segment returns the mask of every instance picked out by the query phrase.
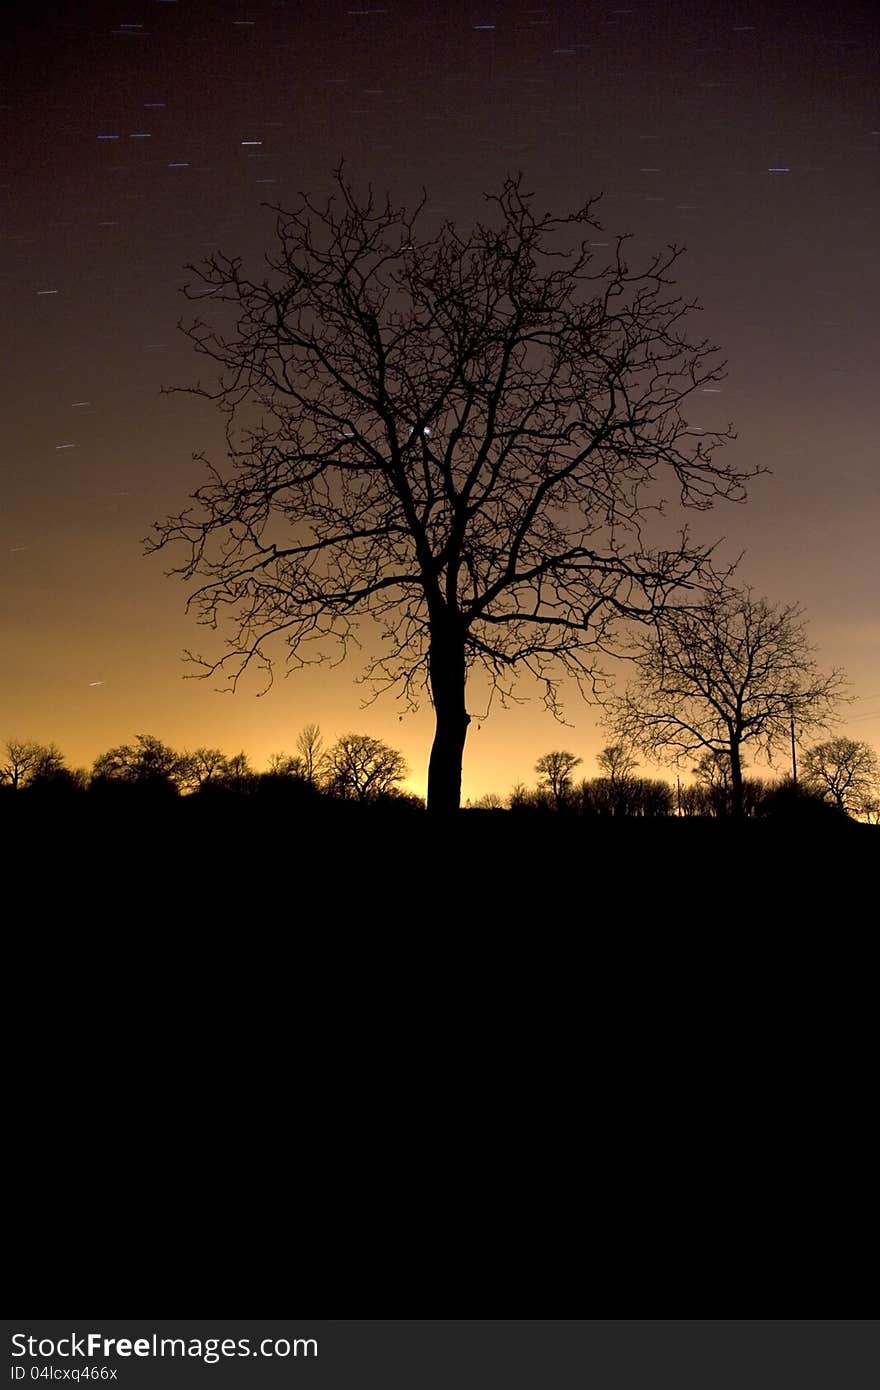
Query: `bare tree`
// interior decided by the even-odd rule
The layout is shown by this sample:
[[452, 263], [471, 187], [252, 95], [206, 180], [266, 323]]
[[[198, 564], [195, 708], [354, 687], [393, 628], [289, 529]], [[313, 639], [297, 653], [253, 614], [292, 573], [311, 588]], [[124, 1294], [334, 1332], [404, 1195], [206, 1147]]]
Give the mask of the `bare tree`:
[[55, 744], [45, 745], [35, 741], [9, 738], [5, 746], [5, 757], [0, 766], [0, 784], [7, 784], [14, 790], [19, 790], [38, 777], [46, 779], [64, 768], [63, 755]]
[[339, 169], [336, 194], [324, 204], [304, 195], [292, 211], [277, 208], [277, 244], [262, 273], [251, 279], [238, 259], [217, 253], [195, 268], [187, 294], [211, 313], [183, 330], [219, 373], [215, 384], [190, 388], [225, 412], [230, 469], [208, 465], [210, 480], [192, 494], [193, 506], [157, 525], [147, 549], [183, 542], [187, 557], [170, 572], [198, 582], [189, 600], [203, 625], [232, 622], [225, 653], [214, 660], [191, 656], [207, 675], [223, 667], [233, 685], [254, 664], [271, 680], [274, 652], [286, 646], [288, 667], [345, 657], [361, 619], [377, 624], [385, 644], [363, 673], [375, 692], [394, 688], [414, 706], [427, 686], [436, 720], [428, 774], [428, 809], [457, 809], [467, 728], [466, 677], [477, 666], [503, 696], [520, 673], [535, 677], [548, 707], [558, 713], [561, 679], [592, 691], [598, 652], [607, 648], [619, 618], [651, 615], [678, 586], [698, 580], [710, 552], [683, 533], [671, 549], [647, 549], [641, 523], [670, 494], [683, 508], [708, 509], [719, 498], [741, 500], [752, 469], [716, 463], [714, 450], [731, 432], [692, 429], [682, 413], [687, 398], [723, 375], [716, 348], [685, 336], [689, 304], [669, 287], [680, 249], [671, 246], [636, 269], [627, 264], [625, 236], [608, 253], [595, 251], [595, 199], [564, 216], [541, 212], [516, 178], [487, 199], [491, 216], [469, 231], [425, 229], [425, 199], [411, 212], [354, 192]]
[[504, 800], [499, 794], [492, 792], [488, 792], [483, 794], [471, 803], [473, 808], [479, 810], [501, 810], [506, 809]]
[[349, 734], [341, 737], [329, 751], [327, 762], [327, 781], [329, 790], [339, 796], [364, 802], [394, 793], [402, 780], [407, 776], [408, 768], [402, 754], [369, 735]]
[[[692, 798], [692, 803], [700, 806], [700, 814], [726, 818], [732, 814], [751, 816], [759, 814], [767, 787], [761, 780], [742, 776], [740, 789], [741, 811], [737, 811], [734, 802], [734, 792], [731, 760], [728, 751], [705, 750], [692, 771], [696, 781], [696, 798]], [[741, 759], [741, 772], [745, 771]]]
[[728, 816], [732, 811], [732, 776], [731, 761], [728, 751], [711, 750], [705, 749], [699, 758], [692, 771], [697, 786], [703, 794], [703, 812], [715, 816]]
[[225, 780], [231, 785], [246, 785], [251, 783], [256, 775], [250, 764], [245, 751], [241, 751], [227, 760], [225, 772]]
[[554, 799], [557, 809], [562, 809], [571, 791], [571, 772], [582, 762], [581, 758], [566, 751], [554, 751], [542, 756], [535, 765], [535, 770], [539, 775], [540, 785], [549, 790]]
[[715, 809], [703, 786], [695, 784], [678, 786], [676, 794], [676, 811], [679, 816], [689, 818], [705, 816], [715, 814]]
[[326, 766], [326, 752], [320, 728], [317, 724], [307, 724], [297, 737], [296, 747], [301, 765], [302, 774], [308, 782], [314, 786], [319, 784]]
[[603, 747], [597, 758], [597, 763], [612, 784], [631, 777], [638, 766], [638, 761], [631, 747], [623, 743], [617, 743]]
[[200, 747], [193, 751], [183, 753], [177, 779], [187, 791], [195, 791], [212, 781], [217, 781], [223, 777], [228, 762], [221, 749]]
[[876, 825], [880, 825], [880, 792], [869, 794], [863, 798], [860, 813], [869, 824]]
[[550, 792], [546, 789], [528, 787], [522, 783], [517, 783], [511, 790], [507, 799], [507, 806], [509, 810], [517, 812], [534, 811], [547, 812], [555, 809], [555, 803]]
[[609, 776], [582, 782], [578, 790], [577, 802], [582, 813], [589, 816], [639, 818], [667, 817], [673, 813], [674, 799], [672, 788], [663, 781], [625, 775], [613, 779]]
[[299, 757], [281, 751], [270, 755], [268, 766], [268, 774], [275, 778], [294, 778], [305, 781], [302, 762]]
[[187, 756], [176, 752], [153, 735], [138, 734], [133, 745], [123, 745], [110, 749], [95, 760], [91, 777], [98, 782], [125, 783], [146, 786], [165, 786], [177, 789], [185, 785], [188, 773]]
[[631, 784], [631, 792], [633, 807], [632, 814], [648, 817], [672, 817], [675, 809], [675, 795], [672, 787], [661, 779], [633, 778]]
[[725, 761], [729, 769], [731, 808], [735, 816], [743, 815], [742, 747], [751, 741], [769, 755], [790, 739], [793, 727], [799, 738], [810, 730], [827, 726], [845, 683], [839, 670], [824, 675], [817, 668], [797, 606], [773, 606], [747, 589], [737, 592], [718, 582], [701, 605], [668, 610], [657, 619], [651, 633], [634, 641], [637, 678], [624, 694], [609, 701], [606, 726], [647, 754], [671, 759], [675, 764], [702, 751]]
[[807, 781], [818, 787], [842, 812], [862, 814], [880, 789], [880, 762], [875, 751], [867, 743], [844, 737], [840, 737], [815, 746], [807, 751], [803, 765]]

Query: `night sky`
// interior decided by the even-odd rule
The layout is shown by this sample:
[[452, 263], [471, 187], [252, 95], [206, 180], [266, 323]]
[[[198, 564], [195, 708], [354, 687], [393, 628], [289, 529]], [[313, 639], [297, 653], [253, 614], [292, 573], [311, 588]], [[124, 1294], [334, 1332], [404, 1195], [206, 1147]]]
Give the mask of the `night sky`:
[[[224, 459], [220, 416], [205, 401], [159, 390], [193, 383], [206, 366], [175, 326], [190, 311], [180, 292], [187, 264], [219, 248], [256, 264], [271, 243], [275, 216], [260, 205], [326, 191], [341, 156], [354, 180], [406, 202], [425, 184], [434, 216], [471, 224], [506, 173], [519, 171], [547, 208], [565, 211], [602, 192], [600, 240], [631, 231], [644, 253], [674, 241], [687, 247], [678, 283], [705, 306], [691, 334], [714, 338], [730, 365], [721, 390], [692, 397], [693, 425], [738, 430], [723, 455], [772, 470], [752, 483], [746, 506], [725, 505], [696, 519], [700, 538], [722, 538], [726, 560], [745, 550], [739, 576], [773, 601], [803, 603], [823, 667], [844, 666], [855, 698], [840, 730], [880, 748], [880, 486], [878, 482], [878, 163], [880, 159], [880, 27], [869, 4], [679, 3], [430, 3], [426, 1], [136, 0], [116, 4], [29, 4], [6, 10], [2, 189], [4, 389], [0, 563], [2, 574], [0, 735], [57, 742], [72, 766], [88, 766], [100, 751], [147, 731], [180, 748], [206, 744], [248, 753], [258, 767], [315, 721], [330, 740], [349, 730], [368, 732], [402, 748], [423, 793], [432, 724], [431, 708], [404, 718], [390, 698], [362, 711], [358, 664], [294, 674], [261, 699], [245, 684], [235, 696], [215, 692], [219, 681], [183, 680], [185, 646], [218, 656], [221, 642], [183, 613], [187, 588], [163, 574], [175, 556], [143, 558], [141, 541], [155, 521], [179, 510], [205, 475], [193, 452]], [[581, 754], [583, 775], [595, 776], [598, 710], [571, 699], [562, 729], [535, 699], [470, 727], [462, 796], [533, 782], [535, 758], [555, 747]]]

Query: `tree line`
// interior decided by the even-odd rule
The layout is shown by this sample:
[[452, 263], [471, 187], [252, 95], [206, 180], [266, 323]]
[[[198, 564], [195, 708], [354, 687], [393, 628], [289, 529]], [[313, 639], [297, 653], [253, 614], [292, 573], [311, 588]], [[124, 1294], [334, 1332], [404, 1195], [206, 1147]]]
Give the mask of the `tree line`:
[[475, 801], [475, 808], [547, 812], [604, 817], [643, 818], [671, 817], [729, 819], [828, 812], [880, 825], [880, 762], [870, 745], [847, 738], [835, 738], [806, 750], [799, 776], [790, 775], [772, 780], [741, 776], [735, 789], [728, 757], [722, 752], [706, 750], [689, 771], [694, 780], [684, 783], [678, 777], [676, 783], [635, 775], [638, 765], [633, 748], [621, 743], [606, 746], [597, 757], [601, 775], [576, 782], [573, 773], [583, 760], [565, 749], [544, 754], [534, 766], [539, 779], [535, 787], [517, 784], [505, 800], [491, 792]]
[[310, 723], [297, 736], [294, 753], [280, 752], [271, 755], [266, 771], [255, 770], [244, 751], [229, 757], [219, 748], [199, 747], [191, 751], [177, 751], [152, 734], [138, 734], [132, 743], [116, 746], [97, 756], [90, 770], [69, 768], [56, 744], [44, 745], [32, 740], [8, 739], [0, 769], [0, 785], [8, 790], [50, 793], [86, 792], [96, 795], [127, 792], [145, 795], [242, 795], [279, 790], [366, 804], [394, 801], [400, 804], [422, 805], [418, 799], [400, 788], [409, 771], [403, 754], [367, 734], [345, 734], [327, 747], [318, 726]]
[[[276, 792], [369, 805], [423, 806], [421, 799], [401, 788], [409, 770], [401, 752], [366, 734], [347, 734], [326, 746], [318, 724], [307, 724], [296, 738], [295, 751], [271, 754], [266, 770], [255, 770], [244, 751], [231, 756], [208, 746], [180, 753], [149, 733], [138, 735], [132, 743], [111, 748], [97, 757], [90, 770], [69, 768], [56, 745], [9, 738], [0, 767], [0, 788], [7, 792], [121, 794], [212, 797]], [[729, 757], [721, 750], [706, 749], [690, 770], [693, 780], [682, 784], [637, 775], [638, 763], [635, 746], [622, 742], [606, 745], [597, 756], [599, 776], [577, 782], [574, 775], [584, 760], [567, 750], [553, 750], [536, 761], [537, 785], [516, 784], [506, 798], [491, 792], [466, 805], [474, 809], [557, 813], [616, 818], [706, 817], [724, 819], [824, 809], [880, 825], [880, 760], [868, 744], [841, 736], [813, 746], [803, 754], [800, 775], [770, 781], [742, 776], [735, 786]]]

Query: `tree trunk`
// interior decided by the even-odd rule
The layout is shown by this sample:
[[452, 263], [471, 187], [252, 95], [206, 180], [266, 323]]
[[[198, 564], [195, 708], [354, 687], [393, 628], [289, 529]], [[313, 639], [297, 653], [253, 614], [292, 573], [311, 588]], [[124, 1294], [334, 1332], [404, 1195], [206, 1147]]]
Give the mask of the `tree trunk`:
[[743, 787], [742, 769], [739, 742], [733, 741], [730, 747], [731, 787], [731, 808], [732, 816], [737, 819], [742, 819], [744, 814]]
[[435, 733], [429, 762], [427, 808], [430, 813], [448, 814], [456, 812], [460, 807], [462, 760], [469, 719], [465, 706], [465, 686], [466, 672], [463, 628], [459, 622], [444, 615], [432, 622], [429, 655], [429, 676], [436, 721]]

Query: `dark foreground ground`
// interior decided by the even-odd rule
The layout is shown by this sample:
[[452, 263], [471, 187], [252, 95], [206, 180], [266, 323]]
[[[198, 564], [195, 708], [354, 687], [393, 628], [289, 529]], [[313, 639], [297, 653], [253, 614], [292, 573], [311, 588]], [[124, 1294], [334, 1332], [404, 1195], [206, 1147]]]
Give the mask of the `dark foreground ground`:
[[[848, 1278], [866, 1286], [842, 1242], [863, 1244], [872, 1155], [876, 900], [879, 830], [859, 826], [669, 821], [621, 823], [469, 812], [442, 826], [417, 813], [367, 815], [316, 805], [307, 816], [276, 806], [101, 806], [84, 798], [66, 808], [17, 803], [2, 832], [5, 994], [15, 1159], [26, 1176], [44, 1166], [45, 1239], [34, 1239], [34, 1210], [11, 1185], [43, 1283], [65, 1261], [68, 1288], [79, 1287], [84, 1249], [122, 1289], [114, 1242], [136, 1263], [153, 1247], [163, 1290], [193, 1276], [192, 1249], [206, 1241], [226, 1279], [233, 1228], [256, 1244], [245, 1263], [249, 1289], [282, 1256], [273, 1287], [339, 1291], [356, 1275], [371, 1292], [393, 1277], [396, 1306], [481, 1309], [509, 1287], [505, 1308], [581, 1314], [587, 1269], [610, 1313], [647, 1278], [654, 1300], [683, 1269], [711, 1312], [722, 1288], [772, 1311], [797, 1288], [834, 1287], [837, 1307]], [[164, 1183], [180, 1204], [178, 1220], [163, 1234]], [[121, 1183], [118, 1204], [103, 1207], [112, 1181]]]
[[5, 904], [59, 925], [65, 914], [83, 909], [90, 924], [109, 926], [147, 917], [158, 926], [217, 927], [243, 921], [315, 932], [376, 926], [417, 931], [436, 920], [451, 930], [656, 928], [661, 925], [713, 930], [729, 920], [743, 926], [813, 924], [868, 928], [876, 917], [880, 829], [837, 819], [749, 820], [739, 825], [712, 819], [594, 819], [547, 814], [465, 811], [447, 823], [408, 808], [375, 810], [321, 803], [306, 807], [180, 799], [154, 804], [99, 803], [84, 796], [69, 804], [44, 804], [18, 796], [0, 818], [0, 834], [7, 864]]

